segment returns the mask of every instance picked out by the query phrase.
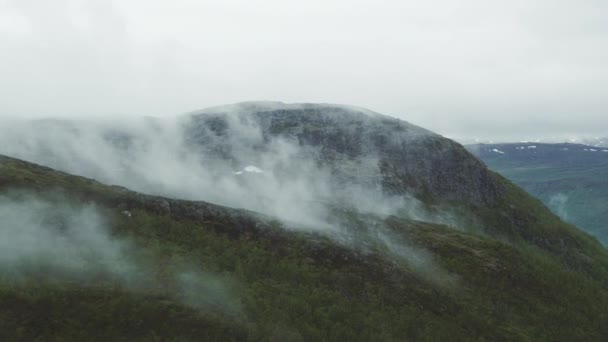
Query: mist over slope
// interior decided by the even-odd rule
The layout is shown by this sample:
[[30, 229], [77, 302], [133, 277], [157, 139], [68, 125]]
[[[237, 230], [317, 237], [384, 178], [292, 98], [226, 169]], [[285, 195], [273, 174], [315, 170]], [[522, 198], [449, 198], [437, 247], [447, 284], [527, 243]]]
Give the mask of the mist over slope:
[[[172, 119], [140, 119], [97, 121], [3, 121], [0, 130], [0, 155], [0, 213], [7, 217], [1, 231], [22, 251], [32, 250], [31, 244], [42, 246], [33, 253], [10, 253], [19, 258], [0, 270], [0, 301], [9, 304], [0, 308], [0, 323], [6, 339], [85, 338], [93, 334], [112, 340], [118, 338], [142, 339], [283, 340], [396, 340], [411, 339], [552, 340], [564, 336], [577, 340], [600, 340], [605, 334], [608, 276], [608, 253], [596, 240], [553, 215], [543, 204], [489, 169], [461, 145], [406, 122], [361, 109], [331, 105], [252, 102], [214, 108]], [[31, 238], [38, 233], [48, 243], [63, 247], [69, 255], [85, 255], [76, 269], [44, 243]], [[52, 316], [44, 327], [36, 315], [49, 312], [62, 314], [68, 321]], [[58, 219], [30, 222], [30, 209]], [[11, 274], [22, 274], [20, 283], [11, 282]], [[129, 266], [126, 281], [121, 266]], [[25, 258], [30, 268], [21, 268]]]
[[[338, 210], [334, 219], [356, 240], [372, 242], [366, 246], [339, 241], [321, 231], [316, 232], [295, 230], [275, 218], [249, 211], [228, 208], [204, 202], [192, 202], [140, 194], [0, 155], [0, 191], [8, 199], [0, 202], [0, 212], [8, 213], [21, 222], [25, 219], [9, 209], [32, 200], [48, 208], [67, 206], [77, 209], [57, 212], [74, 214], [75, 225], [66, 232], [94, 222], [78, 221], [81, 206], [97, 208], [107, 225], [102, 241], [129, 241], [130, 251], [139, 251], [133, 260], [124, 248], [116, 256], [133, 264], [149, 266], [149, 277], [134, 277], [147, 286], [127, 287], [102, 273], [91, 279], [90, 273], [77, 281], [60, 277], [41, 277], [35, 272], [27, 274], [18, 284], [0, 277], [0, 337], [6, 340], [66, 339], [81, 340], [93, 336], [107, 340], [195, 339], [218, 340], [490, 340], [577, 340], [600, 341], [608, 332], [605, 325], [608, 296], [607, 252], [582, 239], [576, 250], [565, 243], [576, 237], [570, 230], [552, 232], [563, 242], [564, 253], [575, 259], [582, 252], [588, 264], [572, 265], [550, 251], [534, 248], [534, 242], [512, 244], [477, 234], [460, 232], [446, 226], [344, 210]], [[549, 218], [533, 210], [528, 213], [535, 222], [529, 229], [542, 231]], [[189, 274], [175, 278], [186, 262], [190, 270], [203, 269], [206, 276], [195, 278]], [[19, 235], [18, 226], [3, 225], [3, 232]], [[208, 302], [210, 292], [213, 298], [223, 295], [223, 302]], [[240, 309], [226, 311], [221, 304]], [[182, 286], [175, 280], [185, 280], [190, 285]], [[6, 275], [7, 268], [0, 268], [0, 275]]]
[[[402, 195], [406, 193], [422, 196], [442, 197], [447, 200], [461, 200], [473, 203], [489, 203], [495, 200], [500, 190], [493, 188], [494, 184], [483, 166], [467, 156], [459, 145], [426, 130], [403, 121], [366, 110], [342, 106], [317, 104], [283, 105], [273, 105], [254, 103], [244, 103], [205, 111], [192, 117], [186, 133], [195, 144], [203, 147], [205, 152], [216, 157], [229, 158], [239, 161], [244, 158], [251, 158], [257, 154], [248, 153], [242, 156], [239, 149], [249, 144], [254, 152], [265, 152], [267, 145], [277, 141], [285, 141], [300, 147], [300, 154], [306, 159], [312, 159], [317, 165], [326, 167], [330, 170], [334, 180], [341, 184], [363, 184], [367, 186], [381, 188], [385, 193]], [[247, 141], [241, 140], [243, 127], [255, 127], [255, 133], [247, 136]], [[470, 176], [466, 179], [460, 175], [466, 172]], [[447, 169], [452, 174], [443, 174]]]
[[144, 192], [178, 198], [203, 200], [265, 212], [296, 221], [322, 217], [328, 202], [384, 214], [400, 212], [415, 218], [442, 220], [441, 215], [432, 214], [421, 204], [439, 200], [458, 201], [480, 205], [494, 202], [503, 189], [494, 181], [485, 167], [472, 158], [457, 144], [411, 124], [362, 109], [332, 105], [266, 103], [254, 102], [214, 108], [175, 119], [125, 119], [101, 122], [43, 120], [30, 122], [4, 120], [0, 126], [0, 153]]
[[328, 104], [287, 104], [271, 102], [245, 102], [196, 112], [173, 119], [137, 118], [100, 121], [72, 121], [42, 120], [36, 121], [4, 120], [0, 128], [0, 153], [146, 193], [176, 198], [205, 201], [265, 213], [293, 223], [293, 229], [315, 230], [340, 235], [342, 228], [332, 217], [337, 208], [444, 224], [460, 230], [488, 234], [515, 242], [522, 241], [552, 252], [576, 268], [582, 267], [592, 272], [602, 272], [585, 259], [584, 246], [595, 246], [597, 242], [551, 215], [544, 206], [489, 170], [459, 144], [411, 124], [363, 109]]

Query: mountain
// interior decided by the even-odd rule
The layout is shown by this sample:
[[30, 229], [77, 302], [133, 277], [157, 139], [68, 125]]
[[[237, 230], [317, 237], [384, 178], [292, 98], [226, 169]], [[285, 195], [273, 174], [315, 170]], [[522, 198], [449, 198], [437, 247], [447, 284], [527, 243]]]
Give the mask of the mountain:
[[608, 137], [594, 136], [596, 137], [584, 136], [580, 136], [554, 135], [556, 136], [524, 137], [520, 139], [506, 138], [484, 139], [465, 137], [458, 137], [454, 139], [466, 146], [471, 145], [502, 145], [515, 143], [516, 139], [518, 144], [526, 144], [530, 145], [539, 144], [571, 144], [586, 145], [592, 148], [608, 148]]
[[[602, 340], [608, 333], [605, 325], [608, 303], [608, 252], [595, 239], [556, 217], [539, 201], [492, 171], [457, 143], [403, 121], [353, 107], [308, 104], [246, 103], [206, 110], [183, 117], [172, 126], [156, 119], [128, 123], [92, 124], [69, 122], [23, 123], [2, 131], [0, 152], [29, 161], [0, 156], [0, 211], [3, 215], [0, 290], [0, 338], [6, 339], [198, 340]], [[93, 177], [115, 185], [110, 186], [83, 176]]]
[[[401, 195], [411, 193], [418, 197], [425, 196], [432, 198], [476, 204], [487, 204], [495, 201], [502, 189], [482, 165], [468, 156], [462, 147], [429, 131], [402, 121], [365, 110], [341, 106], [305, 104], [298, 105], [243, 103], [235, 106], [215, 108], [191, 117], [186, 133], [192, 143], [202, 148], [201, 153], [240, 162], [243, 158], [253, 163], [261, 163], [251, 156], [265, 155], [273, 141], [281, 139], [296, 145], [303, 158], [311, 159], [317, 164], [331, 168], [332, 183], [366, 184], [370, 186], [379, 185], [385, 193]], [[255, 127], [259, 135], [245, 141], [241, 140], [243, 127]], [[254, 153], [246, 153], [244, 157], [241, 151], [247, 144], [251, 145]]]
[[587, 145], [591, 146], [595, 148], [599, 147], [604, 148], [608, 148], [608, 138], [606, 137], [592, 137], [594, 138], [589, 138], [571, 139], [571, 141], [569, 142]]
[[608, 172], [608, 149], [585, 145], [575, 144], [544, 144], [517, 143], [513, 144], [494, 144], [470, 145], [466, 147], [481, 159], [492, 169], [500, 173], [541, 200], [563, 219], [580, 227], [600, 239], [604, 244], [608, 244], [608, 180], [606, 176]]

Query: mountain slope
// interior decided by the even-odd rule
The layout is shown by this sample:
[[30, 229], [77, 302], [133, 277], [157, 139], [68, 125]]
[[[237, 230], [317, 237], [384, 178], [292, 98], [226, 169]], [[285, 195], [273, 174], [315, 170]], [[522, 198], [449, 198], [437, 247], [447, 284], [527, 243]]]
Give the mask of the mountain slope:
[[[504, 179], [492, 172], [457, 143], [403, 121], [360, 109], [342, 106], [306, 104], [287, 105], [279, 103], [242, 103], [203, 111], [192, 116], [185, 125], [188, 141], [204, 155], [239, 163], [264, 163], [251, 156], [263, 155], [274, 141], [287, 141], [299, 147], [296, 159], [311, 160], [332, 170], [330, 185], [336, 185], [332, 191], [339, 192], [341, 188], [364, 185], [369, 189], [381, 188], [382, 193], [398, 197], [412, 195], [426, 208], [425, 213], [414, 218], [451, 225], [458, 229], [481, 232], [517, 243], [521, 242], [534, 245], [559, 257], [575, 269], [583, 268], [593, 273], [605, 274], [606, 268], [588, 262], [587, 250], [597, 251], [603, 249], [594, 239], [566, 224], [548, 212], [542, 203], [536, 201]], [[256, 133], [242, 140], [243, 130], [252, 127]], [[254, 146], [246, 153], [241, 152], [245, 146]]]
[[330, 207], [343, 207], [355, 210], [443, 224], [462, 230], [485, 233], [518, 243], [529, 243], [560, 256], [576, 268], [595, 269], [594, 265], [586, 265], [583, 249], [598, 249], [597, 242], [551, 216], [544, 217], [546, 211], [542, 204], [530, 200], [507, 182], [490, 171], [459, 144], [406, 122], [362, 109], [339, 105], [254, 102], [213, 108], [172, 120], [151, 119], [111, 122], [40, 121], [0, 126], [0, 153], [147, 193], [176, 198], [199, 200], [258, 211], [312, 228], [332, 230], [327, 221]]
[[[153, 269], [142, 281], [146, 286], [125, 285], [102, 273], [97, 275], [94, 285], [59, 274], [25, 273], [17, 285], [3, 275], [0, 294], [3, 305], [0, 310], [3, 339], [143, 339], [274, 339], [385, 340], [396, 339], [441, 340], [600, 340], [608, 334], [605, 325], [608, 300], [605, 276], [588, 276], [585, 271], [572, 271], [550, 254], [523, 246], [518, 247], [479, 235], [459, 232], [445, 226], [406, 220], [394, 216], [385, 218], [342, 210], [335, 215], [355, 236], [362, 235], [369, 241], [382, 226], [386, 234], [392, 233], [392, 244], [376, 244], [364, 248], [355, 244], [345, 244], [323, 234], [300, 232], [267, 216], [205, 203], [182, 201], [138, 194], [7, 157], [0, 157], [0, 192], [15, 201], [30, 197], [77, 206], [83, 203], [94, 203], [108, 219], [113, 237], [132, 240], [136, 257], [146, 259]], [[218, 303], [209, 304], [209, 296], [217, 298], [217, 292], [197, 291], [185, 301], [175, 295], [170, 274], [183, 260], [225, 280], [222, 287], [231, 288], [232, 294]], [[586, 250], [591, 261], [605, 266], [605, 251]]]
[[605, 245], [608, 241], [608, 183], [605, 176], [608, 171], [608, 150], [591, 146], [572, 144], [529, 144], [518, 143], [514, 144], [474, 145], [467, 147], [493, 169], [502, 174], [540, 199], [563, 219], [580, 227], [600, 239]]

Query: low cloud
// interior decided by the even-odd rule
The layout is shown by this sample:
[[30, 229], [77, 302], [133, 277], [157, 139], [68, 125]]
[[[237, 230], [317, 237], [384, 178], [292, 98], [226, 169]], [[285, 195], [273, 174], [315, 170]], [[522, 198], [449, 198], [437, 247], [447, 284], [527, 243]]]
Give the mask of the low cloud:
[[39, 277], [41, 268], [51, 273], [60, 273], [78, 276], [91, 276], [95, 274], [102, 274], [129, 283], [137, 277], [138, 269], [129, 258], [130, 243], [114, 238], [106, 230], [103, 218], [93, 206], [84, 206], [77, 209], [64, 205], [58, 205], [28, 196], [17, 199], [1, 196], [0, 201], [0, 216], [2, 220], [0, 230], [2, 237], [0, 241], [0, 262], [2, 271], [8, 271], [19, 277], [35, 272]]
[[[378, 156], [372, 150], [353, 156], [328, 154], [323, 148], [303, 145], [292, 135], [271, 135], [263, 120], [256, 120], [247, 106], [229, 106], [212, 109], [199, 116], [185, 116], [172, 119], [144, 118], [69, 121], [61, 120], [0, 120], [0, 153], [37, 163], [67, 172], [92, 178], [105, 183], [120, 185], [140, 192], [180, 199], [199, 200], [266, 213], [287, 222], [286, 227], [322, 233], [340, 242], [353, 246], [350, 227], [336, 213], [336, 208], [372, 214], [382, 218], [390, 215], [459, 227], [455, 214], [430, 209], [413, 196], [406, 194], [388, 195], [383, 190]], [[378, 114], [349, 107], [327, 107], [337, 115], [351, 115], [352, 110], [366, 118]], [[387, 139], [416, 139], [429, 133], [423, 130], [416, 130], [406, 137], [387, 135]], [[261, 106], [266, 110], [284, 109], [286, 104], [258, 103], [251, 105], [257, 108]], [[368, 234], [364, 238], [389, 247], [387, 239]], [[106, 258], [120, 256], [120, 249]], [[399, 140], [392, 143], [400, 144], [409, 142]]]
[[26, 284], [30, 283], [61, 282], [75, 283], [84, 286], [120, 286], [126, 291], [138, 293], [154, 293], [173, 298], [185, 304], [201, 310], [218, 310], [228, 313], [235, 313], [238, 307], [235, 295], [230, 292], [228, 280], [195, 267], [187, 267], [183, 265], [173, 265], [163, 279], [158, 278], [156, 267], [149, 261], [142, 258], [142, 249], [127, 239], [112, 234], [106, 221], [98, 208], [93, 205], [70, 205], [68, 200], [55, 198], [52, 200], [21, 193], [0, 196], [0, 278], [5, 283]]
[[549, 200], [549, 207], [559, 216], [563, 219], [567, 221], [569, 216], [568, 213], [568, 202], [569, 198], [566, 194], [558, 193], [559, 194], [552, 195]]
[[[144, 193], [190, 200], [203, 200], [219, 204], [262, 212], [290, 221], [312, 226], [323, 226], [328, 205], [335, 204], [384, 215], [399, 213], [417, 219], [430, 219], [417, 199], [406, 196], [388, 196], [382, 191], [377, 157], [372, 154], [320, 163], [324, 158], [322, 149], [303, 146], [289, 137], [269, 137], [256, 121], [236, 112], [221, 117], [227, 121], [209, 121], [192, 129], [192, 117], [186, 116], [174, 119], [136, 118], [121, 120], [88, 121], [40, 120], [36, 121], [0, 120], [0, 153], [112, 184], [120, 185]], [[340, 169], [341, 182], [336, 182], [336, 164]], [[213, 125], [227, 125], [219, 128]]]

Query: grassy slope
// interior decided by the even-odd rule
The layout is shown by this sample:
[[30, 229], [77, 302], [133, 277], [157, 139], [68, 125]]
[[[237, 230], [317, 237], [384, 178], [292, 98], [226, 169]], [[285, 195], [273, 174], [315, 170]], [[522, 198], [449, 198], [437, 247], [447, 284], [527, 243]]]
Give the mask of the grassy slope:
[[[53, 198], [59, 188], [65, 198], [78, 202], [92, 201], [107, 209], [115, 234], [132, 238], [161, 271], [185, 260], [208, 271], [235, 279], [238, 286], [238, 313], [215, 313], [211, 310], [195, 310], [159, 293], [130, 291], [111, 285], [85, 286], [67, 282], [44, 283], [38, 281], [17, 286], [6, 281], [0, 288], [0, 336], [2, 340], [43, 338], [80, 340], [86, 336], [104, 340], [163, 339], [340, 340], [571, 340], [602, 340], [608, 335], [607, 316], [608, 298], [605, 251], [593, 240], [562, 223], [514, 188], [508, 200], [531, 205], [536, 212], [528, 213], [505, 206], [505, 222], [496, 222], [505, 235], [535, 242], [516, 244], [501, 242], [488, 237], [454, 231], [446, 227], [406, 221], [393, 217], [386, 219], [385, 224], [412, 244], [433, 252], [435, 265], [449, 274], [450, 285], [440, 285], [408, 263], [390, 256], [382, 249], [364, 253], [340, 246], [324, 237], [284, 230], [277, 221], [252, 213], [201, 203], [168, 200], [140, 195], [16, 160], [1, 158], [0, 163], [0, 190], [25, 189]], [[526, 215], [536, 222], [514, 223], [508, 220]], [[575, 261], [565, 267], [563, 253], [572, 256]], [[134, 214], [130, 219], [119, 213], [126, 208]], [[533, 227], [539, 228], [539, 233], [520, 230]], [[361, 218], [353, 214], [353, 224]], [[561, 249], [554, 246], [563, 240]], [[487, 212], [488, 220], [496, 218]]]
[[[501, 172], [511, 180], [539, 198], [557, 212], [561, 213], [565, 219], [584, 229], [600, 239], [604, 244], [608, 243], [608, 228], [605, 223], [608, 216], [608, 184], [604, 179], [608, 171], [608, 166], [584, 169], [584, 170], [570, 167], [554, 168], [538, 168], [534, 170], [511, 169], [505, 168]], [[554, 196], [562, 194], [566, 196], [567, 202], [561, 207], [559, 202], [551, 202]]]
[[[572, 161], [559, 159], [555, 160], [506, 158], [502, 155], [484, 154], [482, 158], [489, 167], [503, 175], [513, 182], [540, 199], [563, 218], [595, 236], [605, 244], [608, 244], [608, 227], [606, 223], [608, 219], [608, 183], [605, 178], [608, 173], [608, 163], [603, 153], [599, 155], [581, 152], [583, 156], [576, 158], [572, 157]], [[564, 196], [565, 202], [555, 201], [556, 196]]]

